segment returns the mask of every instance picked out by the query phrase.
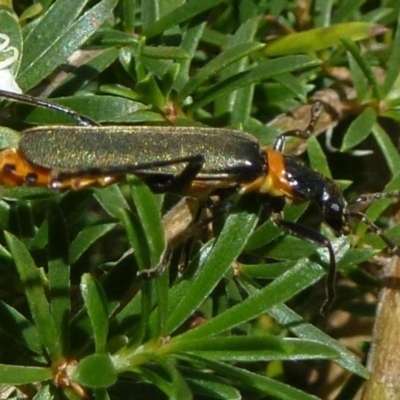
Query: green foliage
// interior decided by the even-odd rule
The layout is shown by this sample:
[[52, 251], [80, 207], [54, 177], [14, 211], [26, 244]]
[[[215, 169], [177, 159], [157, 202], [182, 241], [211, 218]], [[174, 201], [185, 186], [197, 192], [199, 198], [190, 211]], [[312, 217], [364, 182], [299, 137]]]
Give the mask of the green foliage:
[[[35, 384], [36, 398], [76, 398], [86, 391], [96, 398], [230, 399], [235, 398], [317, 399], [309, 390], [297, 387], [289, 366], [300, 361], [311, 368], [330, 359], [348, 373], [365, 379], [368, 373], [357, 356], [323, 330], [324, 320], [318, 313], [324, 298], [324, 284], [315, 285], [325, 276], [328, 252], [284, 234], [267, 219], [257, 203], [240, 198], [226, 216], [215, 219], [215, 237], [197, 234], [174, 249], [165, 245], [171, 227], [165, 225], [165, 214], [177, 204], [175, 196], [156, 196], [139, 180], [128, 178], [124, 184], [75, 192], [58, 193], [46, 189], [8, 188], [0, 202], [0, 289], [0, 385], [13, 385], [15, 396], [20, 385]], [[397, 1], [382, 1], [373, 8], [364, 1], [313, 2], [313, 9], [298, 11], [296, 1], [156, 0], [137, 1], [129, 0], [51, 0], [38, 2], [18, 1], [14, 8], [0, 7], [0, 28], [19, 53], [10, 68], [22, 90], [48, 97], [101, 123], [113, 124], [230, 126], [246, 131], [263, 140], [279, 133], [265, 123], [300, 106], [316, 92], [340, 86], [356, 93], [343, 105], [343, 116], [335, 116], [330, 127], [352, 113], [354, 117], [348, 128], [338, 127], [340, 147], [349, 161], [360, 160], [351, 151], [372, 148], [387, 165], [387, 179], [377, 189], [367, 178], [364, 186], [355, 185], [353, 197], [361, 190], [383, 190], [387, 181], [390, 190], [399, 190], [400, 154], [378, 117], [399, 120], [400, 29], [400, 13]], [[347, 310], [353, 317], [374, 315], [364, 298], [376, 290], [376, 281], [358, 268], [383, 249], [382, 241], [369, 238], [363, 225], [357, 229], [359, 247], [348, 237], [336, 238], [327, 228], [324, 232], [333, 242], [341, 273], [356, 285], [340, 286], [334, 310]], [[33, 124], [66, 124], [75, 122], [61, 114], [19, 105], [10, 113], [9, 102], [2, 102], [5, 129], [0, 130], [1, 148], [16, 147], [18, 131]], [[309, 162], [322, 173], [359, 182], [361, 167], [352, 169], [331, 157], [322, 143], [313, 138], [309, 142]], [[367, 214], [376, 221], [391, 202], [386, 200], [376, 202]], [[292, 206], [285, 209], [285, 218], [294, 221], [303, 216], [306, 206]], [[147, 271], [164, 268], [163, 274], [147, 279]], [[387, 234], [398, 244], [399, 235], [397, 227]], [[368, 177], [372, 162], [361, 162]], [[264, 40], [276, 34], [274, 42]], [[334, 74], [340, 70], [345, 78]]]

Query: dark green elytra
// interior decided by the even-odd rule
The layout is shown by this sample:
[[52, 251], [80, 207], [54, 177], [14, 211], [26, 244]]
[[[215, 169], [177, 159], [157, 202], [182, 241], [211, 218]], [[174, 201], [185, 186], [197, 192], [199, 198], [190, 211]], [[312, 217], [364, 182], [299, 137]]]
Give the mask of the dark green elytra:
[[[145, 163], [176, 159], [200, 154], [204, 156], [205, 163], [198, 177], [202, 179], [216, 179], [220, 178], [244, 181], [250, 181], [261, 175], [265, 169], [266, 163], [259, 144], [255, 138], [248, 134], [240, 131], [225, 129], [182, 127], [152, 127], [146, 126], [138, 127], [118, 126], [84, 127], [52, 126], [29, 129], [23, 132], [20, 139], [18, 148], [29, 162], [34, 165], [64, 172], [85, 171], [85, 169], [119, 167], [127, 167], [127, 174], [130, 167]], [[184, 167], [180, 164], [175, 164], [154, 169], [155, 173], [177, 174]]]

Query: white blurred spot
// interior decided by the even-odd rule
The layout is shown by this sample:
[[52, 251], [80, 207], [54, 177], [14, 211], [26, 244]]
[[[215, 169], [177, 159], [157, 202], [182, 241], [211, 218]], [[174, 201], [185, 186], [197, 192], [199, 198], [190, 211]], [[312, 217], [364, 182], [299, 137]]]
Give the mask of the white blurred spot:
[[10, 40], [9, 36], [2, 33], [0, 33], [0, 89], [12, 92], [21, 94], [22, 92], [21, 88], [17, 84], [13, 73], [10, 68], [14, 63], [18, 61], [19, 53], [17, 48], [13, 46], [10, 46]]

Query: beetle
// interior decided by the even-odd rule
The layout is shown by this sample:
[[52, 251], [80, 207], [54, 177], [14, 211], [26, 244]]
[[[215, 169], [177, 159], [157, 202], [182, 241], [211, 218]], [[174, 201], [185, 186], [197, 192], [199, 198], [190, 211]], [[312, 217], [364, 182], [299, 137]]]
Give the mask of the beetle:
[[326, 248], [329, 254], [329, 266], [326, 279], [326, 299], [321, 309], [324, 314], [332, 303], [335, 296], [336, 262], [334, 250], [329, 239], [317, 230], [283, 219], [282, 213], [285, 202], [299, 203], [310, 201], [318, 205], [325, 221], [338, 235], [350, 233], [349, 219], [353, 216], [366, 221], [390, 246], [394, 247], [363, 214], [350, 211], [341, 189], [334, 181], [305, 165], [298, 157], [283, 154], [286, 137], [293, 136], [306, 139], [311, 134], [323, 108], [322, 103], [317, 102], [312, 105], [310, 121], [306, 129], [285, 132], [279, 136], [272, 147], [263, 147], [253, 136], [238, 130], [195, 127], [113, 126], [99, 126], [93, 121], [65, 107], [29, 96], [0, 91], [0, 96], [11, 99], [67, 113], [75, 118], [80, 126], [67, 126], [63, 125], [41, 126], [25, 130], [21, 134], [17, 148], [7, 148], [0, 151], [0, 184], [7, 186], [46, 186], [53, 189], [68, 189], [77, 190], [93, 186], [106, 186], [119, 180], [126, 174], [134, 174], [145, 182], [154, 193], [176, 192], [196, 197], [207, 198], [214, 194], [237, 192], [240, 196], [255, 193], [267, 199], [271, 209], [271, 216], [275, 224], [288, 233], [308, 240]]

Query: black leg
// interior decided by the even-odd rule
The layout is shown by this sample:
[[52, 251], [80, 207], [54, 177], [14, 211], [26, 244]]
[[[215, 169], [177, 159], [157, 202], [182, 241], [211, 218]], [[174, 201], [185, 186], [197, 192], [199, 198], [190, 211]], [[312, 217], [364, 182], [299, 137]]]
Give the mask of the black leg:
[[[180, 192], [191, 184], [204, 165], [204, 157], [200, 154], [181, 158], [143, 163], [136, 165], [122, 165], [91, 168], [90, 167], [78, 170], [64, 171], [54, 171], [53, 176], [53, 182], [62, 182], [69, 179], [82, 177], [83, 178], [103, 176], [117, 176], [129, 174], [135, 175], [146, 182], [153, 192], [157, 193], [176, 192]], [[157, 172], [157, 169], [174, 165], [184, 164], [188, 163], [179, 174], [175, 175], [169, 173]]]
[[[174, 192], [179, 193], [190, 187], [191, 184], [201, 170], [203, 166], [205, 161], [203, 155], [197, 155], [180, 159], [178, 163], [182, 163], [187, 162], [187, 164], [183, 170], [177, 175], [173, 175], [168, 179], [164, 181], [156, 182], [149, 184], [150, 187], [154, 193], [159, 193]], [[175, 161], [169, 165], [177, 164]]]
[[336, 296], [335, 286], [336, 284], [336, 271], [337, 269], [334, 251], [331, 243], [328, 238], [327, 238], [319, 232], [300, 224], [284, 220], [279, 214], [273, 214], [273, 221], [279, 228], [292, 235], [324, 247], [328, 250], [329, 256], [329, 266], [326, 278], [326, 284], [325, 288], [326, 292], [326, 298], [320, 310], [321, 314], [325, 315], [332, 305]]

